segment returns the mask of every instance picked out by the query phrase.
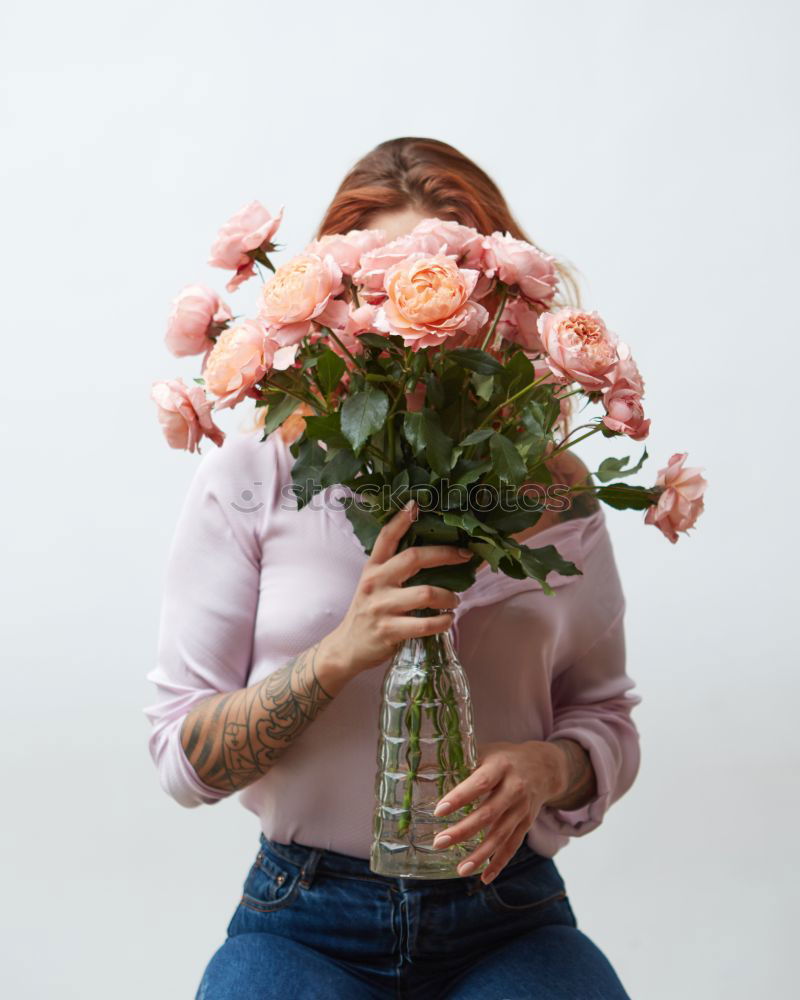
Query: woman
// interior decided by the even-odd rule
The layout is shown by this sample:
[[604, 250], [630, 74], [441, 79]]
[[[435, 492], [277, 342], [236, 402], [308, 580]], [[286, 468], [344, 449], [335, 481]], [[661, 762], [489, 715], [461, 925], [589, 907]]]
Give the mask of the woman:
[[[278, 998], [450, 997], [455, 998], [621, 998], [627, 995], [604, 955], [579, 930], [552, 856], [572, 837], [591, 831], [634, 780], [639, 762], [638, 737], [629, 713], [639, 699], [625, 671], [623, 617], [625, 602], [602, 509], [590, 498], [564, 512], [550, 510], [523, 538], [554, 546], [583, 570], [582, 576], [550, 578], [557, 594], [547, 597], [534, 580], [514, 580], [481, 567], [474, 585], [461, 596], [444, 589], [401, 586], [419, 567], [459, 562], [465, 555], [449, 546], [426, 545], [398, 553], [398, 544], [416, 513], [411, 506], [387, 522], [368, 558], [336, 503], [312, 503], [299, 512], [286, 499], [292, 461], [286, 434], [278, 430], [261, 443], [259, 433], [244, 434], [203, 456], [178, 523], [169, 561], [157, 666], [147, 677], [157, 685], [158, 702], [145, 711], [153, 724], [150, 747], [164, 789], [185, 807], [215, 803], [237, 791], [261, 822], [260, 844], [223, 943], [207, 966], [197, 996], [203, 1000]], [[460, 843], [482, 829], [484, 841], [459, 867], [460, 878], [440, 881], [386, 878], [369, 871], [378, 709], [383, 671], [398, 641], [452, 628], [472, 691], [480, 756], [478, 768], [440, 805], [440, 814], [481, 803], [445, 835]], [[341, 185], [318, 234], [379, 227], [394, 239], [430, 215], [525, 238], [496, 187], [483, 171], [453, 148], [433, 140], [401, 139], [381, 144], [354, 167]], [[589, 474], [579, 459], [566, 452], [550, 467], [557, 482], [573, 482]], [[421, 618], [407, 612], [433, 606], [440, 614]]]

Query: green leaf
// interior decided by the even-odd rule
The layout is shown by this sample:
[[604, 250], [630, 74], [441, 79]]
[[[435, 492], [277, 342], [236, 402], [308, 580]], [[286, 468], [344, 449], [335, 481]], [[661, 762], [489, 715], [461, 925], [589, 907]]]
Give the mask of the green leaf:
[[381, 528], [381, 524], [373, 514], [366, 510], [355, 500], [351, 497], [345, 507], [345, 512], [356, 536], [367, 554], [371, 552]]
[[514, 445], [508, 438], [494, 431], [490, 441], [490, 452], [493, 464], [493, 469], [502, 481], [518, 485], [523, 481], [526, 475], [526, 466]]
[[422, 434], [422, 412], [405, 412], [404, 417], [404, 434], [415, 455], [420, 456], [424, 453], [425, 443]]
[[556, 572], [563, 576], [582, 575], [581, 571], [570, 561], [563, 559], [555, 546], [549, 545], [537, 548], [530, 548], [522, 543], [518, 543], [520, 550], [520, 561], [530, 577], [531, 576], [543, 582], [550, 572]]
[[501, 561], [505, 554], [503, 548], [490, 540], [478, 542], [472, 541], [469, 544], [469, 548], [488, 563], [493, 572], [497, 572]]
[[495, 381], [494, 376], [488, 375], [481, 375], [477, 373], [473, 373], [471, 377], [471, 381], [477, 396], [481, 399], [488, 402], [491, 399], [494, 392]]
[[353, 454], [349, 447], [338, 451], [333, 456], [328, 458], [320, 474], [320, 482], [323, 487], [331, 486], [348, 481], [357, 473], [362, 466], [362, 461], [360, 457]]
[[603, 482], [607, 482], [613, 479], [617, 476], [629, 476], [639, 471], [642, 467], [649, 454], [645, 448], [639, 462], [633, 467], [626, 469], [629, 458], [616, 458], [610, 457], [604, 460], [600, 465], [596, 474], [597, 479]]
[[444, 523], [440, 515], [433, 513], [421, 513], [413, 524], [413, 536], [415, 540], [421, 541], [425, 544], [445, 544], [458, 545], [459, 533], [457, 527]]
[[484, 375], [498, 374], [504, 370], [503, 366], [491, 355], [477, 348], [455, 348], [447, 353], [448, 360], [452, 360], [469, 370]]
[[457, 471], [459, 468], [458, 464], [455, 469], [456, 477], [453, 481], [453, 485], [463, 486], [467, 486], [477, 481], [481, 476], [485, 472], [492, 468], [492, 462], [488, 459], [471, 462], [463, 461], [461, 471]]
[[311, 415], [306, 418], [306, 435], [309, 439], [322, 441], [333, 448], [350, 448], [349, 442], [341, 432], [339, 411], [323, 415]]
[[400, 350], [401, 346], [399, 342], [395, 341], [388, 337], [373, 333], [359, 334], [358, 338], [361, 342], [372, 348], [375, 348], [382, 351], [395, 349]]
[[475, 570], [479, 560], [475, 559], [460, 565], [450, 565], [426, 567], [407, 580], [405, 585], [410, 586], [424, 584], [440, 587], [456, 592], [467, 590], [475, 582]]
[[384, 426], [389, 407], [388, 397], [383, 391], [370, 387], [346, 399], [341, 409], [341, 425], [342, 431], [356, 453], [368, 438]]
[[339, 385], [346, 366], [342, 358], [329, 348], [325, 348], [319, 356], [316, 368], [320, 386], [326, 397]]
[[479, 443], [488, 439], [495, 433], [491, 428], [485, 428], [476, 430], [467, 435], [459, 444], [462, 448]]
[[436, 376], [434, 373], [430, 372], [425, 375], [424, 380], [426, 388], [426, 403], [431, 407], [438, 409], [442, 408], [445, 403], [445, 391], [441, 381]]
[[497, 512], [491, 511], [485, 515], [486, 522], [495, 530], [505, 535], [511, 535], [523, 531], [536, 524], [544, 511], [528, 509], [521, 507], [516, 510], [505, 511], [499, 508]]
[[425, 453], [428, 463], [436, 474], [442, 476], [448, 473], [453, 463], [453, 440], [442, 431], [438, 416], [434, 411], [426, 408], [422, 411], [421, 434], [425, 447]]
[[658, 498], [658, 491], [639, 486], [634, 486], [622, 483], [613, 483], [606, 486], [600, 487], [595, 494], [598, 498], [615, 509], [624, 509], [645, 510], [656, 502]]
[[460, 528], [469, 534], [474, 534], [480, 537], [489, 536], [496, 534], [493, 528], [479, 520], [472, 512], [468, 511], [447, 511], [443, 513], [443, 519], [446, 524], [452, 525]]
[[263, 426], [265, 435], [271, 433], [285, 421], [294, 411], [299, 405], [298, 399], [282, 393], [269, 400], [267, 412]]
[[503, 375], [503, 381], [505, 385], [507, 394], [511, 395], [529, 385], [535, 380], [533, 365], [522, 351], [518, 349], [505, 364]]
[[195, 383], [201, 386], [205, 386], [205, 379], [201, 377], [195, 377], [193, 380]]
[[320, 479], [325, 460], [326, 453], [317, 443], [301, 439], [292, 445], [292, 453], [296, 456], [291, 472], [298, 509], [306, 505], [321, 487]]

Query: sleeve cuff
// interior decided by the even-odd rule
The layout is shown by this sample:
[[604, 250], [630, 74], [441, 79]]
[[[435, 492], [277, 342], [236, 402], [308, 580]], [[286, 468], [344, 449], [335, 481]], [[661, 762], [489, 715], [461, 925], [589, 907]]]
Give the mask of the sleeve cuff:
[[618, 769], [606, 739], [591, 731], [581, 727], [572, 728], [568, 726], [554, 731], [547, 740], [570, 739], [581, 745], [589, 754], [596, 781], [596, 794], [589, 802], [574, 810], [555, 809], [545, 806], [540, 813], [539, 819], [543, 826], [555, 833], [574, 837], [583, 835], [595, 829], [600, 825], [611, 802]]

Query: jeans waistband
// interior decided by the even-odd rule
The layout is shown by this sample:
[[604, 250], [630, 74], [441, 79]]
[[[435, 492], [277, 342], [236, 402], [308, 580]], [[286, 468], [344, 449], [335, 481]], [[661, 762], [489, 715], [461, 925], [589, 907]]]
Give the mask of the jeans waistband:
[[[317, 871], [334, 875], [347, 876], [394, 884], [400, 883], [427, 884], [440, 887], [445, 883], [454, 880], [407, 879], [381, 875], [370, 871], [369, 860], [333, 851], [292, 842], [287, 844], [270, 839], [262, 831], [260, 838], [262, 848], [301, 870], [301, 884], [310, 885]], [[505, 867], [509, 868], [535, 857], [539, 857], [524, 840]], [[477, 880], [479, 875], [465, 877], [464, 881], [471, 878]]]

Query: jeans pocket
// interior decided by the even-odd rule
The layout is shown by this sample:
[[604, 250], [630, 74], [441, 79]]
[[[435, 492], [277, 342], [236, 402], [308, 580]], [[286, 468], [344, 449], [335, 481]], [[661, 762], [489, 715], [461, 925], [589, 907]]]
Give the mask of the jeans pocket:
[[535, 863], [524, 863], [502, 871], [499, 876], [486, 887], [485, 897], [489, 906], [497, 912], [523, 915], [539, 911], [566, 899], [566, 892], [563, 880], [551, 859], [536, 859]]
[[265, 913], [277, 911], [289, 906], [297, 898], [301, 874], [299, 868], [265, 851], [262, 847], [259, 851], [243, 885], [241, 905], [254, 912]]

